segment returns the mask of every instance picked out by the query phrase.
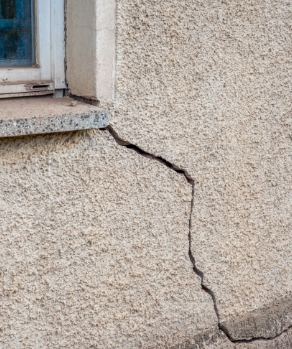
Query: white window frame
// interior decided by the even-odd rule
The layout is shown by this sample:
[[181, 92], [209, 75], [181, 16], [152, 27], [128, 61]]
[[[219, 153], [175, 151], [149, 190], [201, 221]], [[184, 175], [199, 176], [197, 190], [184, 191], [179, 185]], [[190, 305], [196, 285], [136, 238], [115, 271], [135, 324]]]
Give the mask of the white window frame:
[[0, 67], [0, 98], [31, 96], [53, 94], [57, 97], [62, 97], [64, 88], [66, 90], [65, 71], [65, 26], [64, 21], [65, 15], [64, 0], [35, 0], [35, 24], [36, 28], [35, 33], [36, 38], [35, 42], [36, 50], [36, 65], [32, 67]]

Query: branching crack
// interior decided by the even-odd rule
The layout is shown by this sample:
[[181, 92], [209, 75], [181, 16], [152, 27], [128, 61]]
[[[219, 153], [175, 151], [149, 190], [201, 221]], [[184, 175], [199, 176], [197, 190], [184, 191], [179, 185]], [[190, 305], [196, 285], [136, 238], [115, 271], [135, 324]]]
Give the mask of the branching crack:
[[196, 262], [191, 250], [192, 244], [192, 217], [194, 206], [195, 184], [194, 180], [191, 176], [186, 170], [182, 169], [159, 156], [154, 155], [145, 151], [137, 146], [128, 141], [123, 140], [112, 127], [112, 125], [100, 130], [107, 130], [118, 144], [134, 151], [141, 155], [159, 162], [163, 164], [172, 170], [184, 176], [187, 181], [192, 187], [192, 194], [190, 215], [189, 222], [189, 251], [188, 251], [190, 260], [193, 266], [193, 270], [195, 274], [199, 276], [201, 280], [201, 286], [202, 290], [209, 294], [213, 302], [214, 309], [217, 317], [219, 330], [228, 338], [228, 340], [235, 344], [242, 343], [249, 343], [257, 341], [268, 341], [273, 340], [277, 338], [289, 330], [292, 326], [281, 332], [279, 335], [269, 338], [256, 337], [249, 340], [236, 340], [229, 334], [228, 330], [225, 326], [221, 324], [216, 300], [214, 292], [206, 286], [204, 284], [204, 273], [197, 267]]

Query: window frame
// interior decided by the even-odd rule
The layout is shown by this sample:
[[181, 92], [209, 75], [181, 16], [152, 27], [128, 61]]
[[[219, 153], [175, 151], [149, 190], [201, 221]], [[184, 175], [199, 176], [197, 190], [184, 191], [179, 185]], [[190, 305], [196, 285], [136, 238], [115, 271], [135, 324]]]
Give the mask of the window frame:
[[28, 96], [43, 95], [56, 93], [56, 90], [62, 91], [66, 89], [65, 72], [65, 7], [64, 0], [34, 0], [35, 8], [35, 51], [36, 65], [29, 67], [0, 67], [0, 98]]

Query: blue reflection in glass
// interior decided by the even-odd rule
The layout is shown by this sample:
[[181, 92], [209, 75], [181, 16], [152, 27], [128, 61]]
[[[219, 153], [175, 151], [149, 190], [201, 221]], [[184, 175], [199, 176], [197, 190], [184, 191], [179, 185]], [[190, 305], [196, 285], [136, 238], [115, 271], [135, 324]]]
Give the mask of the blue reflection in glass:
[[34, 49], [34, 0], [0, 0], [0, 67], [19, 66], [31, 66], [35, 64]]

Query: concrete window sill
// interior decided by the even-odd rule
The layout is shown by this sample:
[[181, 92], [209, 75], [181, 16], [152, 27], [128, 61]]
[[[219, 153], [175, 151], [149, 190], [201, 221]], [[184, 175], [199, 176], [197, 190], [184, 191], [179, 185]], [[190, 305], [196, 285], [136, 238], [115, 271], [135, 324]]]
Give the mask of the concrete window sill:
[[68, 97], [57, 99], [42, 97], [44, 98], [18, 98], [14, 99], [0, 100], [0, 138], [17, 136], [61, 132], [65, 132], [77, 130], [83, 130], [95, 128], [104, 128], [109, 124], [108, 115], [106, 111], [97, 107], [80, 102], [76, 102]]

